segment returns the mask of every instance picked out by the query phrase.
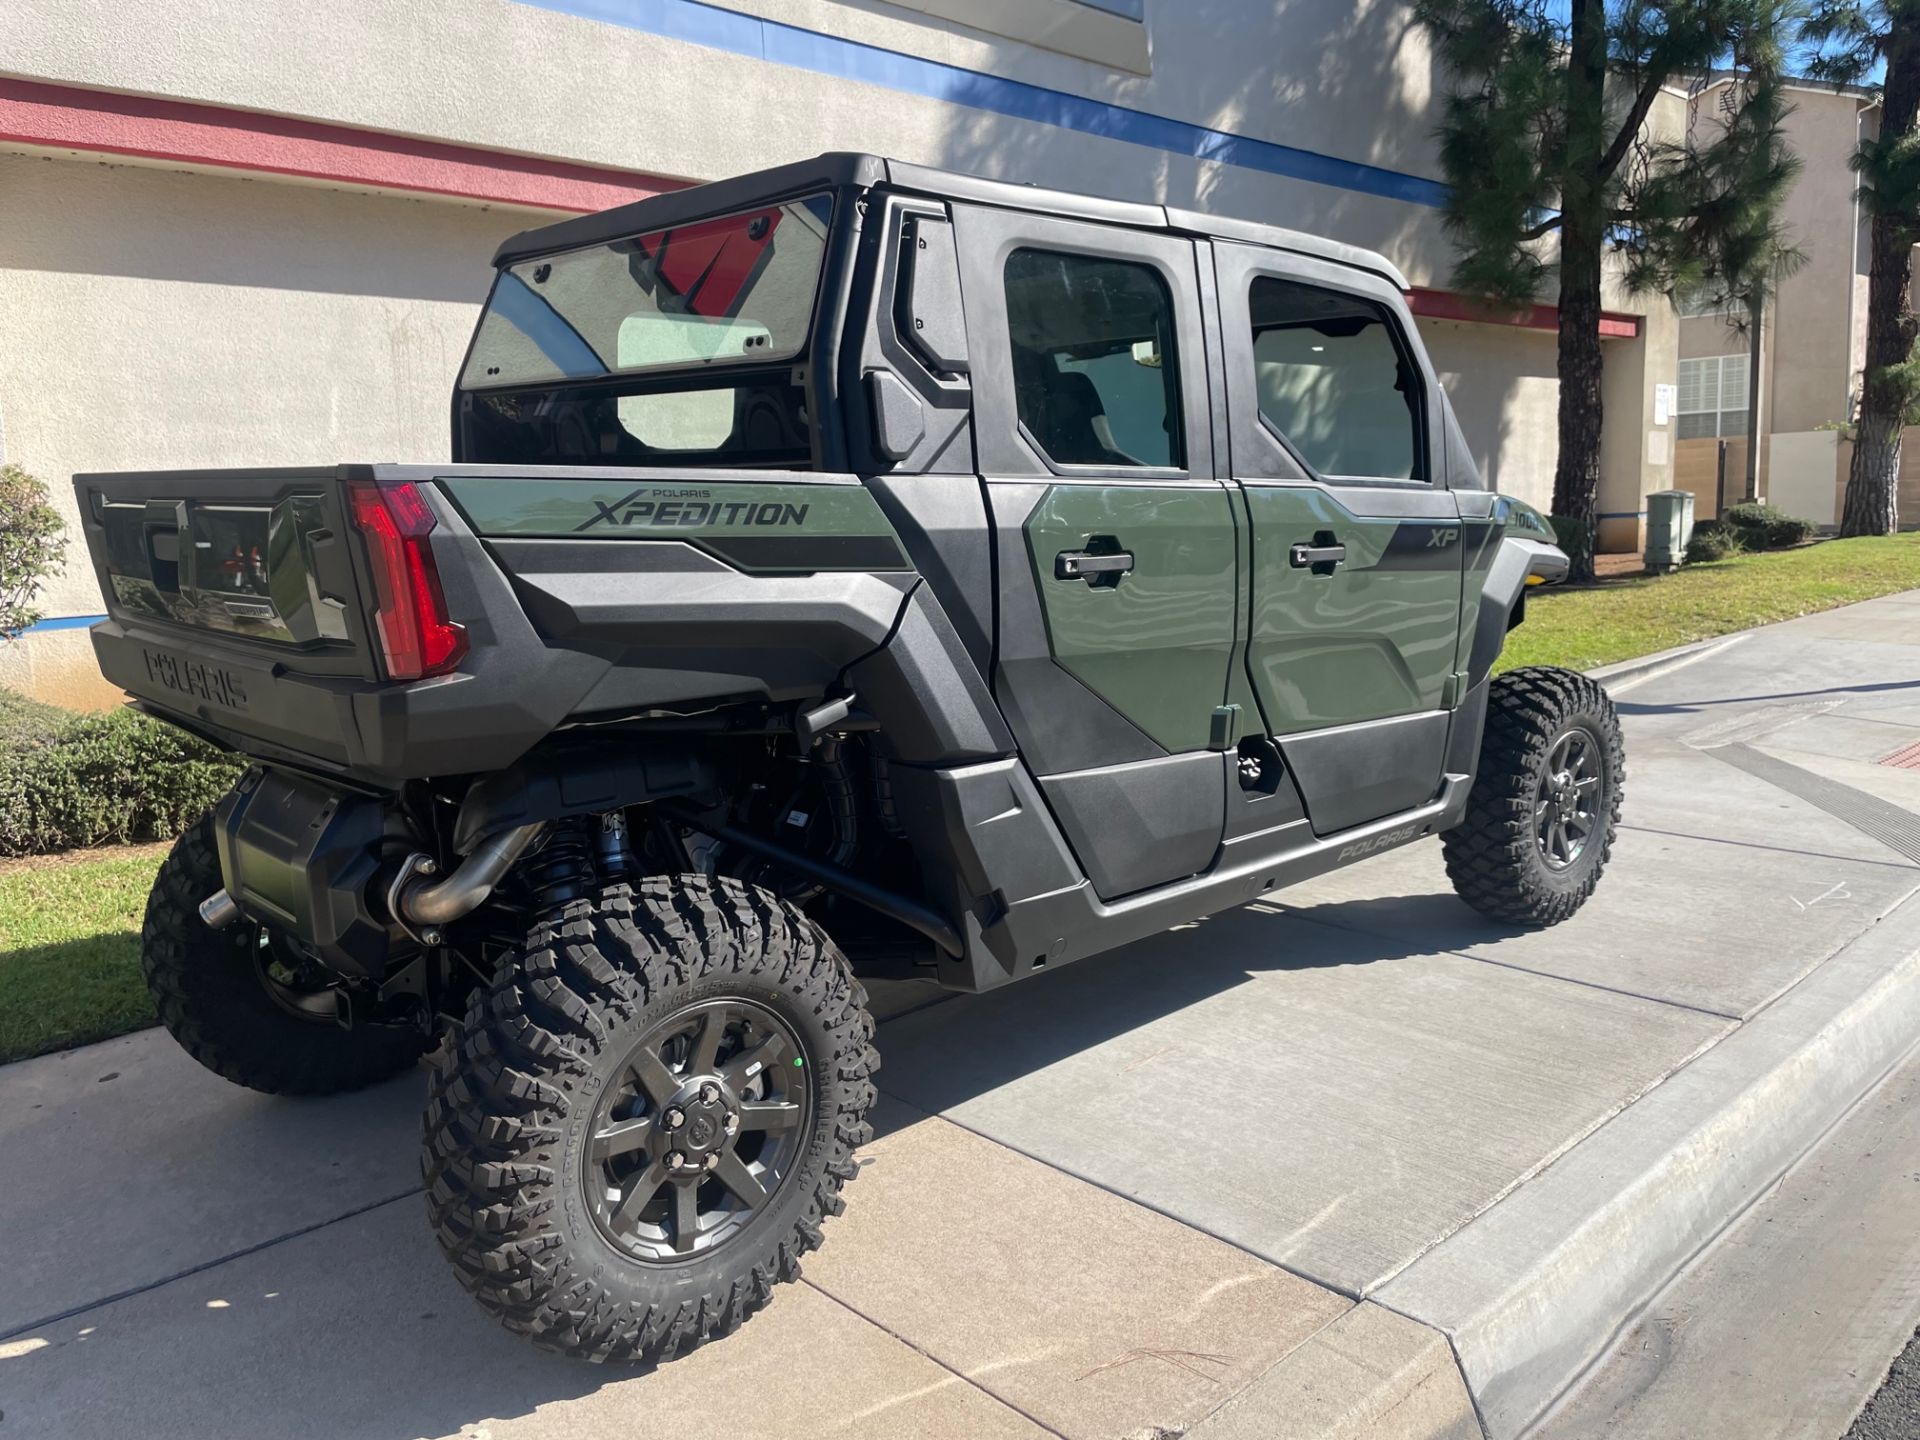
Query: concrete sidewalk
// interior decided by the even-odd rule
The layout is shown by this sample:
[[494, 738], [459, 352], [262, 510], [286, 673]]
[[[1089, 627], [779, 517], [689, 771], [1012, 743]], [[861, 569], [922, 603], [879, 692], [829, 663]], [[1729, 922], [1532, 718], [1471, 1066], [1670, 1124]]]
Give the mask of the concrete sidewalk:
[[1599, 895], [1567, 926], [1526, 936], [1484, 923], [1450, 896], [1432, 842], [994, 994], [914, 1010], [882, 1025], [882, 1131], [807, 1277], [735, 1337], [652, 1373], [605, 1371], [549, 1359], [496, 1331], [455, 1287], [425, 1230], [415, 1175], [417, 1079], [335, 1102], [275, 1102], [221, 1086], [152, 1033], [0, 1070], [0, 1149], [16, 1182], [0, 1191], [0, 1435], [601, 1435], [1133, 1436], [1518, 1435], [1562, 1393], [1646, 1302], [1897, 1062], [1920, 1026], [1920, 772], [1877, 763], [1920, 739], [1918, 594], [1778, 626], [1626, 689], [1628, 822]]

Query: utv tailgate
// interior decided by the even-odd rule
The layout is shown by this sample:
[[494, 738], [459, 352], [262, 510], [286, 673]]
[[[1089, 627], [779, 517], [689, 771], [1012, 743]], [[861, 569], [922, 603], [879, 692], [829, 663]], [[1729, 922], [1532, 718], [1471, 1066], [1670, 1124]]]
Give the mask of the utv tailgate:
[[[500, 575], [424, 476], [390, 467], [346, 466], [334, 468], [76, 475], [79, 511], [109, 616], [92, 634], [102, 673], [144, 706], [244, 753], [385, 783], [432, 773], [461, 773], [512, 763], [572, 684], [585, 689], [593, 677], [570, 675], [569, 657], [547, 657]], [[457, 672], [409, 682], [391, 676], [391, 635], [384, 648], [370, 597], [392, 592], [392, 577], [379, 577], [366, 537], [349, 522], [350, 485], [405, 485], [429, 519], [428, 545], [450, 606], [486, 643], [459, 660]], [[527, 694], [543, 674], [555, 686], [551, 699]]]

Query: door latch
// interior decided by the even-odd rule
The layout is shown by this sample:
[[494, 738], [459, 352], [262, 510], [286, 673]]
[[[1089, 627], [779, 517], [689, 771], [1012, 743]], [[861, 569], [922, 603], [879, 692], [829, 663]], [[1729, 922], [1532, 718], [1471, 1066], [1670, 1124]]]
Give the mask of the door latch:
[[1063, 580], [1084, 579], [1088, 585], [1110, 587], [1118, 584], [1121, 578], [1132, 571], [1135, 559], [1131, 552], [1119, 551], [1108, 553], [1089, 551], [1064, 551], [1057, 554], [1054, 570], [1055, 578]]
[[1311, 543], [1295, 543], [1289, 549], [1289, 563], [1294, 568], [1308, 568], [1316, 575], [1332, 575], [1337, 566], [1346, 559], [1347, 550], [1330, 531], [1316, 532]]

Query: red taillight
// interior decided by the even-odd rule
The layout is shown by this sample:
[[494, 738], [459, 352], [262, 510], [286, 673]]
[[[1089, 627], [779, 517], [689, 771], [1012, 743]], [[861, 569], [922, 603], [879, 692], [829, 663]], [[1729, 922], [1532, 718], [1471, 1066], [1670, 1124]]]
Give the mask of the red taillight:
[[435, 525], [433, 514], [414, 484], [406, 482], [385, 484], [357, 481], [348, 486], [353, 523], [364, 539], [376, 592], [375, 626], [389, 679], [412, 680], [443, 674], [455, 667], [467, 651], [465, 630], [449, 618], [428, 538]]

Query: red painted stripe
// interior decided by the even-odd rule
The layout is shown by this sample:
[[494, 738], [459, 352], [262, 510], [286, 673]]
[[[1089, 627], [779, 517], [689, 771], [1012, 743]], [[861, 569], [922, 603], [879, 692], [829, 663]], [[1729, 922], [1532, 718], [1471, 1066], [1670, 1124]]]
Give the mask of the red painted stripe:
[[664, 177], [468, 147], [349, 127], [191, 103], [0, 78], [0, 141], [218, 167], [580, 213], [604, 210], [690, 183]]
[[[1409, 306], [1414, 314], [1428, 318], [1512, 326], [1558, 332], [1560, 314], [1555, 306], [1535, 305], [1516, 312], [1505, 312], [1484, 307], [1455, 292], [1416, 288], [1409, 292]], [[1602, 338], [1636, 338], [1639, 333], [1639, 317], [1604, 311], [1598, 326]]]

